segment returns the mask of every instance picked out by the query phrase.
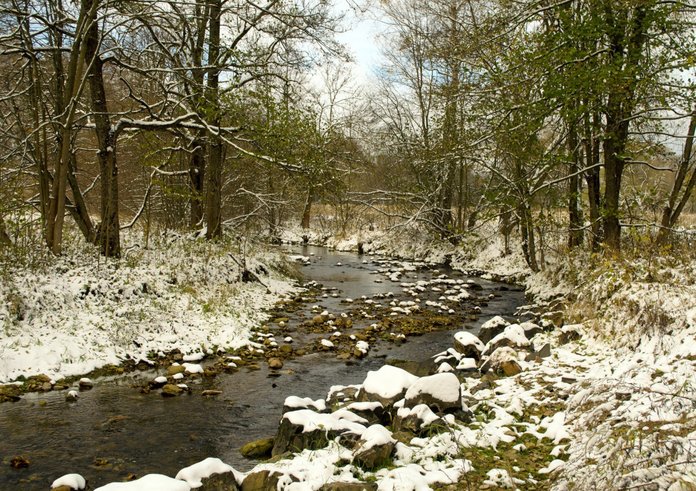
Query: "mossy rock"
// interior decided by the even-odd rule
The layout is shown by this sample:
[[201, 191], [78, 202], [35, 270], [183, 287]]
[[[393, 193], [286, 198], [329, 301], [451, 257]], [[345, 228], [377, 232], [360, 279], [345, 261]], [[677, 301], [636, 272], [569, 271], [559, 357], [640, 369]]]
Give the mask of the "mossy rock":
[[270, 458], [271, 456], [274, 444], [274, 437], [267, 437], [269, 438], [264, 438], [250, 442], [241, 447], [240, 452], [244, 457], [251, 459], [263, 459]]

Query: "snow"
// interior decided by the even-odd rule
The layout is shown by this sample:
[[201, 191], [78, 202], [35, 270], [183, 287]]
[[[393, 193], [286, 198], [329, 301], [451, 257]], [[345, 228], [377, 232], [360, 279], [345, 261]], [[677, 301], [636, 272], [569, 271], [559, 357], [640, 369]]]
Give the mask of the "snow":
[[192, 374], [203, 374], [204, 370], [203, 368], [200, 364], [186, 363], [181, 364], [184, 366], [186, 372]]
[[373, 424], [364, 431], [361, 436], [361, 450], [367, 450], [377, 446], [396, 443], [396, 440], [392, 437], [392, 433], [383, 426], [379, 424]]
[[82, 476], [78, 474], [73, 473], [71, 474], [67, 474], [55, 480], [51, 485], [51, 489], [60, 487], [61, 486], [67, 486], [74, 490], [80, 490], [85, 489], [86, 485], [86, 481]]
[[423, 404], [419, 404], [411, 408], [402, 407], [397, 410], [397, 416], [403, 419], [408, 417], [413, 416], [417, 417], [422, 423], [424, 427], [440, 419], [427, 405]]
[[530, 341], [526, 337], [524, 329], [518, 324], [511, 324], [506, 327], [503, 332], [499, 334], [489, 341], [488, 346], [492, 346], [504, 339], [506, 339], [512, 342], [515, 347], [525, 347], [530, 345]]
[[134, 481], [114, 483], [108, 484], [95, 489], [95, 491], [190, 491], [192, 488], [187, 482], [158, 474], [150, 474]]
[[459, 331], [454, 336], [455, 340], [463, 346], [474, 346], [480, 351], [484, 351], [484, 345], [477, 336], [471, 333], [466, 331]]
[[389, 365], [385, 365], [376, 371], [369, 371], [367, 376], [362, 385], [362, 390], [369, 394], [375, 394], [384, 399], [390, 399], [400, 394], [408, 389], [418, 378], [418, 377], [400, 368]]
[[[120, 364], [124, 359], [147, 360], [151, 353], [166, 353], [176, 349], [199, 356], [202, 346], [234, 350], [249, 343], [250, 330], [265, 320], [268, 315], [262, 311], [294, 287], [271, 267], [284, 261], [282, 254], [260, 250], [246, 259], [249, 268], [264, 264], [271, 273], [262, 279], [273, 292], [267, 295], [266, 288], [255, 282], [229, 285], [229, 280], [239, 276], [239, 266], [229, 257], [227, 245], [196, 241], [189, 237], [152, 239], [148, 249], [133, 246], [142, 236], [125, 232], [122, 238], [124, 249], [130, 251], [124, 260], [95, 261], [92, 246], [81, 249], [67, 243], [63, 255], [34, 270], [12, 266], [0, 284], [0, 324], [4, 326], [0, 346], [0, 383], [14, 380], [21, 375], [27, 376], [44, 373], [54, 380], [87, 373], [108, 364]], [[23, 315], [13, 317], [5, 307], [12, 298]]]
[[321, 341], [321, 345], [328, 348], [332, 348], [334, 347], [334, 343], [329, 340], [323, 339]]
[[303, 427], [303, 433], [310, 432], [319, 429], [327, 431], [335, 431], [340, 432], [349, 431], [353, 433], [360, 434], [366, 429], [363, 425], [338, 417], [332, 414], [323, 414], [307, 409], [286, 412], [281, 419], [287, 420], [294, 425]]
[[429, 376], [422, 377], [412, 383], [406, 392], [405, 397], [407, 401], [415, 399], [422, 394], [426, 394], [437, 400], [445, 402], [456, 402], [460, 400], [460, 382], [456, 375], [452, 373], [440, 373]]
[[154, 379], [154, 381], [155, 383], [160, 384], [164, 384], [167, 382], [167, 378], [164, 376], [159, 376]]
[[487, 479], [482, 483], [486, 486], [496, 486], [502, 488], [513, 488], [514, 484], [511, 477], [507, 471], [503, 469], [494, 468], [490, 470], [486, 473]]
[[285, 399], [284, 403], [284, 407], [293, 408], [300, 408], [304, 409], [311, 408], [316, 411], [321, 412], [326, 410], [326, 403], [323, 399], [313, 400], [307, 397], [303, 398], [296, 396], [290, 396]]
[[471, 358], [462, 358], [459, 362], [456, 368], [458, 370], [469, 370], [474, 369], [477, 367], [477, 363], [475, 359]]
[[174, 479], [185, 481], [193, 489], [199, 488], [203, 485], [202, 480], [210, 477], [215, 474], [220, 474], [232, 472], [239, 484], [244, 476], [238, 472], [231, 466], [225, 463], [218, 458], [209, 457], [202, 461], [180, 470]]
[[201, 360], [206, 356], [204, 355], [206, 354], [198, 352], [200, 353], [196, 353], [185, 355], [184, 354], [183, 361], [186, 362], [196, 362]]
[[510, 323], [506, 321], [503, 317], [499, 316], [495, 316], [490, 319], [482, 324], [480, 329], [485, 330], [493, 328], [500, 326], [508, 326]]

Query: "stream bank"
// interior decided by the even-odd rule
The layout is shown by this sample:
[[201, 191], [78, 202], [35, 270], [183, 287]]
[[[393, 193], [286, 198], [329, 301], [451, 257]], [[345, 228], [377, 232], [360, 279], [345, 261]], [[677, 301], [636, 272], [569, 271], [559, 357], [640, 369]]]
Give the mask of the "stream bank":
[[[110, 379], [96, 380], [93, 390], [82, 392], [75, 403], [65, 402], [65, 391], [29, 394], [18, 402], [4, 405], [0, 420], [0, 431], [7, 436], [0, 444], [3, 461], [0, 473], [0, 486], [24, 489], [46, 489], [51, 481], [69, 469], [83, 474], [92, 483], [116, 481], [157, 471], [174, 475], [178, 469], [214, 454], [240, 470], [248, 470], [254, 463], [243, 459], [237, 451], [245, 442], [274, 434], [286, 395], [297, 394], [318, 398], [334, 383], [361, 383], [368, 371], [381, 367], [388, 359], [421, 364], [433, 363], [429, 356], [451, 346], [452, 330], [467, 325], [473, 333], [483, 321], [497, 314], [512, 316], [525, 297], [521, 289], [483, 280], [472, 280], [457, 272], [412, 263], [311, 248], [288, 250], [309, 264], [301, 267], [308, 281], [318, 282], [307, 291], [313, 294], [290, 295], [273, 313], [272, 321], [258, 327], [254, 349], [270, 353], [289, 344], [293, 353], [304, 349], [309, 355], [284, 357], [282, 369], [270, 369], [265, 354], [228, 374], [189, 376], [184, 380], [191, 391], [174, 398], [161, 398], [158, 389], [140, 393], [162, 371], [138, 372]], [[30, 463], [28, 467], [14, 470], [6, 460], [23, 455]], [[354, 356], [359, 336], [365, 336], [367, 355]], [[439, 318], [443, 329], [423, 334], [421, 329]], [[336, 328], [336, 319], [350, 319], [353, 325]], [[424, 319], [415, 328], [413, 322], [397, 322], [410, 317]], [[204, 390], [221, 392], [212, 398], [202, 396]], [[321, 340], [330, 341], [334, 347], [321, 350]], [[468, 291], [468, 298], [447, 299]], [[367, 331], [374, 323], [385, 328]]]

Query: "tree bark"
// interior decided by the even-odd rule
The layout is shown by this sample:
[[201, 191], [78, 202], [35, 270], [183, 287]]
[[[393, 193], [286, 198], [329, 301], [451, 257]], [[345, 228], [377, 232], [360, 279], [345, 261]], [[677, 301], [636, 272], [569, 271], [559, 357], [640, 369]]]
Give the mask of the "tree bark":
[[[205, 133], [201, 131], [196, 133], [191, 144], [193, 150], [190, 159], [189, 167], [190, 187], [190, 227], [194, 228], [200, 225], [204, 217], [204, 192], [206, 157]], [[204, 84], [205, 70], [202, 65], [205, 42], [206, 32], [210, 16], [210, 9], [205, 0], [196, 0], [196, 16], [197, 34], [192, 53], [192, 85], [191, 94], [198, 111], [201, 115], [204, 102]]]
[[59, 148], [52, 189], [52, 195], [47, 224], [47, 231], [46, 236], [49, 247], [54, 254], [59, 255], [62, 249], [63, 230], [65, 211], [69, 161], [72, 153], [72, 133], [84, 66], [86, 46], [84, 42], [84, 37], [90, 24], [96, 22], [96, 3], [89, 0], [82, 0], [74, 40], [71, 49], [65, 89], [60, 92], [66, 95], [65, 108], [59, 121]]
[[88, 78], [91, 96], [91, 103], [95, 124], [95, 132], [99, 148], [98, 155], [101, 184], [101, 222], [99, 227], [98, 238], [101, 254], [107, 257], [120, 257], [120, 231], [118, 201], [118, 170], [116, 154], [116, 137], [112, 127], [108, 109], [103, 73], [104, 62], [99, 55], [100, 36], [95, 7], [99, 0], [85, 0], [90, 3], [89, 8], [95, 12], [94, 20], [90, 23], [85, 40], [86, 50], [86, 63], [88, 63]]
[[647, 4], [638, 3], [631, 12], [615, 10], [610, 1], [604, 5], [608, 24], [608, 35], [610, 42], [610, 50], [609, 63], [620, 68], [609, 88], [605, 112], [606, 124], [604, 143], [605, 188], [603, 221], [604, 229], [604, 244], [618, 253], [621, 247], [621, 229], [619, 213], [619, 207], [622, 178], [625, 165], [625, 152], [628, 139], [629, 121], [635, 106], [635, 93], [637, 85], [639, 65], [645, 44], [646, 32]]
[[580, 161], [579, 145], [576, 128], [573, 123], [569, 130], [568, 140], [569, 152], [571, 156], [571, 162], [569, 170], [568, 211], [569, 217], [568, 246], [570, 249], [581, 246], [583, 241], [582, 219], [582, 215], [580, 207], [581, 183], [580, 177], [578, 173], [580, 166], [579, 159]]
[[206, 220], [207, 224], [206, 238], [210, 240], [218, 238], [222, 236], [221, 217], [222, 158], [223, 154], [223, 149], [221, 137], [219, 133], [221, 118], [219, 104], [219, 72], [220, 36], [222, 0], [212, 0], [210, 10], [209, 55], [210, 69], [208, 73], [207, 102], [212, 113], [211, 123], [214, 132], [209, 135], [210, 146], [209, 151], [209, 168], [207, 186]]
[[520, 216], [520, 222], [522, 241], [522, 248], [525, 259], [530, 268], [534, 272], [538, 272], [539, 269], [536, 258], [536, 250], [534, 228], [530, 210], [526, 204], [523, 204], [518, 207], [518, 212]]
[[591, 248], [595, 253], [599, 248], [599, 246], [602, 241], [602, 233], [600, 213], [601, 203], [600, 174], [600, 170], [598, 166], [600, 157], [600, 148], [598, 136], [599, 130], [599, 117], [596, 113], [591, 119], [589, 112], [584, 115], [584, 124], [585, 128], [584, 143], [585, 164], [588, 169], [585, 174], [585, 179], [587, 186], [588, 194], [589, 216], [591, 227]]
[[306, 230], [310, 228], [311, 210], [314, 199], [314, 188], [310, 185], [305, 203], [301, 220], [301, 229]]

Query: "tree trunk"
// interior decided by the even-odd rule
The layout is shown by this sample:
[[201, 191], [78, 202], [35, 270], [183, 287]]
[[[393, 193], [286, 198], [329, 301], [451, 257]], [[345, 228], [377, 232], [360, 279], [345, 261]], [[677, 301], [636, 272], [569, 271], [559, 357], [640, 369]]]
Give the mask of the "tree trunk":
[[571, 157], [571, 162], [569, 170], [568, 211], [569, 216], [568, 245], [570, 249], [581, 246], [583, 241], [583, 232], [582, 228], [583, 224], [582, 215], [580, 207], [581, 185], [581, 180], [578, 173], [580, 166], [579, 162], [580, 158], [578, 140], [574, 123], [569, 130], [568, 141], [569, 150]]
[[221, 119], [219, 100], [219, 68], [221, 13], [221, 0], [212, 0], [210, 10], [209, 56], [208, 91], [206, 99], [209, 107], [212, 112], [211, 124], [214, 132], [209, 135], [210, 146], [209, 151], [209, 159], [206, 217], [207, 226], [206, 238], [210, 240], [218, 238], [222, 236], [221, 217], [221, 200], [223, 147], [219, 131]]
[[74, 203], [66, 202], [73, 219], [87, 241], [93, 244], [97, 242], [95, 230], [85, 202], [84, 197], [80, 189], [75, 173], [76, 163], [74, 153], [69, 161], [68, 176], [68, 182], [72, 192]]
[[[206, 150], [205, 133], [201, 131], [196, 133], [191, 144], [193, 149], [190, 159], [189, 167], [190, 187], [190, 228], [197, 228], [204, 219], [204, 202], [205, 196], [204, 192], [206, 157]], [[202, 65], [207, 25], [210, 17], [210, 8], [204, 0], [196, 0], [197, 37], [192, 52], [192, 98], [199, 113], [203, 118], [202, 104], [204, 104], [204, 84], [205, 70]]]
[[522, 248], [525, 259], [530, 268], [534, 272], [538, 272], [539, 268], [536, 259], [536, 250], [534, 228], [530, 211], [528, 205], [523, 204], [518, 207], [518, 212], [520, 216], [520, 222], [522, 241]]
[[301, 227], [304, 231], [310, 228], [311, 209], [314, 199], [314, 188], [310, 185], [308, 192], [301, 220]]
[[203, 219], [204, 207], [203, 208], [205, 173], [205, 142], [202, 135], [198, 135], [192, 143], [193, 151], [191, 155], [189, 167], [190, 187], [190, 227], [195, 228], [199, 226]]
[[[684, 149], [679, 164], [678, 170], [669, 197], [668, 202], [663, 211], [660, 230], [658, 234], [658, 243], [664, 244], [671, 235], [671, 230], [676, 223], [685, 205], [689, 201], [696, 182], [696, 166], [692, 167], [691, 163], [692, 159], [694, 138], [696, 130], [696, 108], [692, 113]], [[688, 182], [684, 185], [689, 169], [692, 172]]]
[[65, 89], [61, 92], [66, 95], [65, 108], [60, 118], [59, 143], [59, 148], [52, 189], [52, 195], [47, 224], [47, 242], [52, 252], [57, 255], [61, 254], [66, 200], [66, 193], [68, 169], [72, 151], [72, 133], [81, 85], [80, 81], [84, 67], [86, 45], [83, 41], [86, 31], [92, 23], [96, 22], [96, 11], [97, 3], [89, 0], [82, 0], [74, 40], [71, 49]]
[[0, 217], [0, 246], [8, 246], [12, 244], [12, 242], [8, 234], [7, 233], [5, 224], [4, 219], [1, 215]]
[[[88, 78], [91, 96], [91, 103], [95, 124], [95, 132], [99, 148], [98, 157], [100, 169], [101, 189], [101, 222], [99, 227], [98, 238], [101, 254], [107, 257], [120, 257], [120, 229], [118, 209], [118, 169], [116, 155], [116, 138], [110, 120], [103, 76], [103, 61], [99, 55], [100, 36], [98, 22], [94, 21], [90, 23], [85, 41], [86, 48], [86, 61], [88, 65]], [[92, 3], [89, 8], [93, 9], [98, 0], [85, 0]]]
[[625, 163], [623, 154], [625, 149], [628, 122], [624, 120], [621, 114], [614, 113], [607, 117], [607, 129], [604, 144], [605, 185], [603, 222], [604, 242], [609, 248], [615, 251], [620, 251], [621, 228], [619, 217], [619, 206], [622, 176]]
[[600, 215], [601, 201], [600, 176], [600, 170], [598, 166], [600, 155], [600, 148], [598, 136], [599, 130], [599, 117], [595, 113], [591, 123], [589, 113], [585, 115], [585, 131], [584, 146], [585, 162], [588, 169], [585, 174], [585, 178], [588, 191], [589, 217], [591, 225], [591, 248], [595, 253], [599, 248], [599, 246], [602, 241], [602, 232]]

